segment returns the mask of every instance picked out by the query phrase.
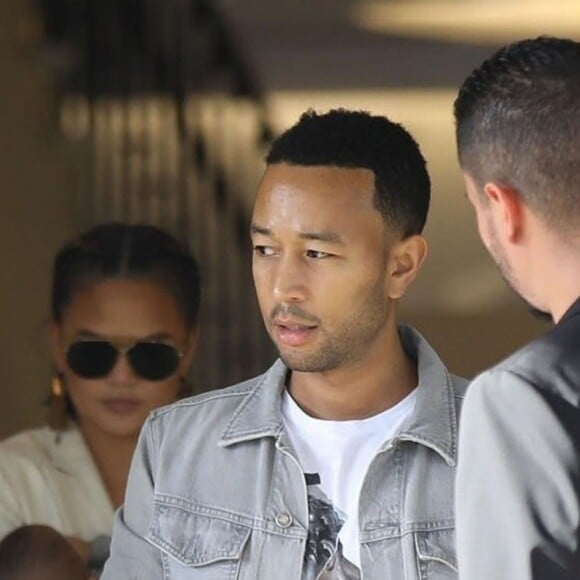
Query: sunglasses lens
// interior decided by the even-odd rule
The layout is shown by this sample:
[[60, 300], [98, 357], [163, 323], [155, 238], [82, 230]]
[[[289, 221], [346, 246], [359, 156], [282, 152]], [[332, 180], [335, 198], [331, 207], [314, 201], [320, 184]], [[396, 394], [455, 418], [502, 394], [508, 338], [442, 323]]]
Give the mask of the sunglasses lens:
[[172, 346], [164, 343], [144, 342], [138, 342], [127, 354], [131, 365], [135, 372], [141, 377], [147, 380], [154, 381], [162, 380], [168, 378], [178, 369], [180, 356], [177, 350]]
[[67, 363], [71, 370], [77, 375], [83, 378], [90, 379], [101, 378], [107, 376], [113, 367], [117, 359], [117, 352], [115, 348], [107, 342], [101, 341], [81, 341], [72, 344], [67, 351]]

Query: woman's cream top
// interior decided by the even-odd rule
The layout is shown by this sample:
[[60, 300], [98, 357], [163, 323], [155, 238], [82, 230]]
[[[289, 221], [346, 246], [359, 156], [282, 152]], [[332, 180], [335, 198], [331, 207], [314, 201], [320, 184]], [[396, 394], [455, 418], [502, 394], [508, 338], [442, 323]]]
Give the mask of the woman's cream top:
[[0, 539], [13, 530], [26, 524], [42, 524], [51, 526], [66, 536], [74, 536], [89, 542], [99, 535], [111, 535], [114, 509], [88, 448], [78, 428], [74, 426], [63, 432], [57, 433], [48, 427], [22, 432], [0, 442]]

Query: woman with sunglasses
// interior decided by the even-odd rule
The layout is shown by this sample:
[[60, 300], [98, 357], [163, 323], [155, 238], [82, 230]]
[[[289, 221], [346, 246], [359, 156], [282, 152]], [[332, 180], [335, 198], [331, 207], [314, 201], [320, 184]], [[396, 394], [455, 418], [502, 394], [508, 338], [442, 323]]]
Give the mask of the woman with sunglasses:
[[114, 510], [122, 503], [131, 460], [141, 427], [151, 410], [187, 394], [186, 381], [197, 341], [200, 283], [197, 262], [188, 250], [165, 232], [148, 225], [105, 224], [95, 227], [63, 247], [54, 261], [51, 303], [51, 344], [56, 371], [51, 394], [48, 427], [21, 433], [0, 443], [0, 538], [20, 527], [38, 525], [49, 526], [67, 538], [91, 568], [99, 569], [107, 556]]

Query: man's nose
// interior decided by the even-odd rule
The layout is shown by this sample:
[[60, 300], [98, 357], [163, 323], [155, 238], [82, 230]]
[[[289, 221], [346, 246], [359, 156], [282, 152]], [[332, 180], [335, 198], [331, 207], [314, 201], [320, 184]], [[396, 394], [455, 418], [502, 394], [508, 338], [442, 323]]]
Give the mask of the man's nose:
[[273, 290], [274, 298], [279, 302], [299, 302], [305, 300], [308, 292], [307, 287], [307, 277], [303, 266], [297, 258], [286, 257], [279, 260], [276, 269], [274, 277]]

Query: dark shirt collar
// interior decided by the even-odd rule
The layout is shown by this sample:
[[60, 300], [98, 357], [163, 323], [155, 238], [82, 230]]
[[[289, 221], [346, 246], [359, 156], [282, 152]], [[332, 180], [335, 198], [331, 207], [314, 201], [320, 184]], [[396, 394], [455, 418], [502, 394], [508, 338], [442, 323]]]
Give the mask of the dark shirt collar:
[[580, 314], [580, 298], [578, 298], [567, 310], [557, 324], [561, 324], [567, 320], [575, 316]]

